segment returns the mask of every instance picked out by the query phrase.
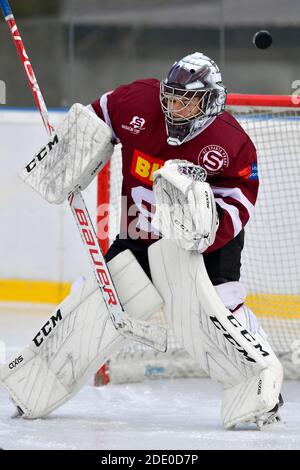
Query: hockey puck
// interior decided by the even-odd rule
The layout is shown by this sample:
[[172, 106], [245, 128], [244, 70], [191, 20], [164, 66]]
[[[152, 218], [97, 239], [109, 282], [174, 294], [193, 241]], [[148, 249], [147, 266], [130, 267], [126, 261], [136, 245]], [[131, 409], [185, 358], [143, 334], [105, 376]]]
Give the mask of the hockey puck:
[[263, 30], [256, 32], [253, 37], [253, 44], [259, 49], [266, 49], [270, 47], [272, 43], [272, 37], [269, 31]]

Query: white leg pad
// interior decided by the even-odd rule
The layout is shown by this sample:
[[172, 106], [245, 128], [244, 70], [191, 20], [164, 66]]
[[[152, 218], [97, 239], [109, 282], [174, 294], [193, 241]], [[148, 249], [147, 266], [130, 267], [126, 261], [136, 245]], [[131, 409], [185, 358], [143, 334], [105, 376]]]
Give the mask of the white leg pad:
[[[105, 305], [93, 276], [82, 285], [73, 291], [55, 310], [48, 320], [34, 337], [29, 346], [16, 356], [22, 358], [17, 365], [11, 368], [12, 359], [0, 368], [0, 377], [3, 384], [7, 389], [15, 404], [20, 407], [26, 418], [38, 418], [46, 415], [65, 402], [79, 390], [90, 376], [123, 344], [124, 338], [116, 330], [111, 321]], [[162, 307], [162, 299], [130, 251], [126, 251], [121, 253], [108, 264], [122, 303], [126, 312], [131, 315], [141, 319], [146, 319]]]
[[[153, 283], [159, 291], [165, 303], [164, 310], [167, 322], [180, 343], [209, 375], [222, 386], [224, 391], [223, 404], [223, 422], [225, 427], [231, 427], [236, 424], [242, 422], [245, 416], [253, 416], [272, 409], [277, 403], [282, 381], [282, 367], [265, 338], [260, 335], [252, 335], [244, 324], [240, 323], [224, 305], [207, 275], [202, 254], [184, 250], [170, 240], [163, 239], [153, 244], [149, 249], [149, 259]], [[252, 394], [246, 404], [244, 396], [248, 391]], [[239, 404], [241, 410], [233, 412], [235, 404]], [[257, 394], [258, 387], [263, 390], [263, 394]], [[260, 376], [263, 371], [267, 372]]]

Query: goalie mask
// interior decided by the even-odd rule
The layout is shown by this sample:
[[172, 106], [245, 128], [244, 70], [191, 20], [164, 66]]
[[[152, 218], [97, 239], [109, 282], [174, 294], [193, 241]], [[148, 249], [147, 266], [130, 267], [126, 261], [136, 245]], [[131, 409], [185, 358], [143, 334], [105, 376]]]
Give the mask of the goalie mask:
[[202, 129], [207, 126], [214, 116], [218, 115], [224, 111], [227, 91], [225, 87], [222, 83], [222, 78], [218, 67], [215, 62], [203, 54], [196, 52], [185, 57], [177, 62], [174, 63], [167, 76], [160, 84], [160, 101], [166, 120], [168, 137], [167, 141], [169, 145], [180, 145], [194, 137]]

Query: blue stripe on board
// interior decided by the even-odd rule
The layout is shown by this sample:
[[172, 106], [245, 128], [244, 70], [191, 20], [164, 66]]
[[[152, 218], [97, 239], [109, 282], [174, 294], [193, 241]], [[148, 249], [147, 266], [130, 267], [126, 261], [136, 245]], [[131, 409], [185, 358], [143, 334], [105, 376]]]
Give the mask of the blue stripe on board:
[[4, 17], [6, 17], [12, 14], [12, 11], [10, 6], [7, 0], [0, 0], [0, 5], [4, 15]]
[[[22, 111], [29, 112], [39, 113], [39, 109], [38, 111], [35, 107], [12, 107], [0, 106], [0, 111], [18, 112]], [[67, 111], [70, 109], [67, 107], [62, 107], [60, 108], [48, 108], [48, 111], [51, 112], [62, 112], [62, 113]]]

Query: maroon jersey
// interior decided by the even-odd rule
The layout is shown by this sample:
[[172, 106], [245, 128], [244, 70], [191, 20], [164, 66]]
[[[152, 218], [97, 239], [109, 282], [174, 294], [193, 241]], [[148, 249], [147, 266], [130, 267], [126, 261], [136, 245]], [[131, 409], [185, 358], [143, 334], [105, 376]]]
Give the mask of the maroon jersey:
[[164, 162], [171, 159], [181, 159], [190, 161], [205, 168], [207, 172], [207, 181], [211, 186], [219, 212], [220, 222], [215, 241], [205, 252], [213, 251], [225, 245], [239, 233], [248, 221], [257, 198], [258, 186], [257, 162], [255, 148], [249, 137], [235, 119], [225, 111], [214, 119], [212, 123], [195, 137], [179, 146], [170, 146], [167, 142], [166, 124], [159, 100], [159, 81], [155, 79], [144, 79], [119, 87], [115, 90], [106, 94], [91, 104], [95, 113], [112, 128], [115, 140], [122, 143], [122, 165], [123, 169], [121, 237], [129, 237], [135, 239], [142, 239], [147, 245], [160, 238], [151, 225], [151, 219], [154, 213], [153, 172], [163, 166]]

